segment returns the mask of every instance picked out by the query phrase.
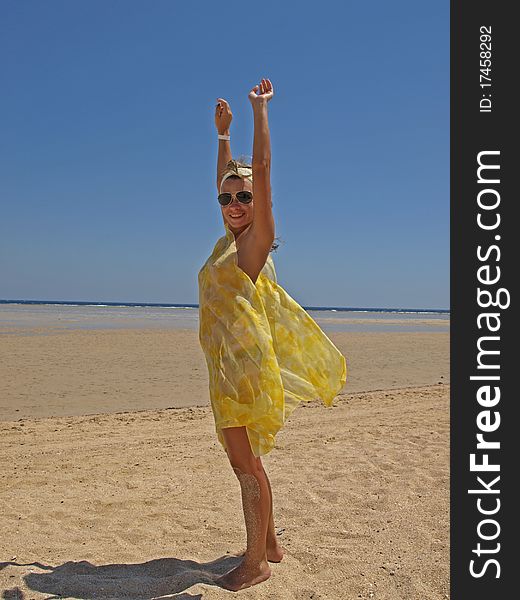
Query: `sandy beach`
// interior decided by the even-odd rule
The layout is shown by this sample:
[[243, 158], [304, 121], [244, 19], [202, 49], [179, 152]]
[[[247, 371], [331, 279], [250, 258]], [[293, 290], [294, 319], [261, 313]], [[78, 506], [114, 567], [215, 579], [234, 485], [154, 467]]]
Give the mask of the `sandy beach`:
[[[0, 420], [54, 416], [67, 416], [147, 409], [209, 405], [208, 376], [204, 356], [199, 344], [197, 331], [185, 329], [117, 329], [85, 330], [50, 328], [25, 328], [18, 331], [10, 329], [0, 337]], [[347, 359], [348, 381], [343, 391], [354, 392], [449, 383], [449, 350], [448, 333], [437, 331], [438, 327], [432, 326], [432, 332], [405, 333], [401, 332], [332, 332], [327, 334]]]
[[[217, 587], [212, 580], [241, 561], [235, 555], [246, 546], [239, 484], [217, 439], [209, 406], [206, 368], [195, 330], [162, 329], [81, 330], [38, 327], [7, 328], [0, 337], [0, 448], [3, 459], [0, 468], [0, 588], [5, 598], [131, 598], [137, 600], [160, 597], [208, 599], [228, 597], [233, 593]], [[317, 401], [299, 406], [278, 435], [276, 448], [262, 460], [273, 486], [275, 524], [286, 555], [280, 564], [271, 564], [272, 574], [267, 582], [237, 593], [251, 599], [327, 599], [444, 600], [449, 595], [449, 334], [433, 326], [429, 332], [333, 332], [328, 335], [347, 358], [349, 380], [329, 410]]]

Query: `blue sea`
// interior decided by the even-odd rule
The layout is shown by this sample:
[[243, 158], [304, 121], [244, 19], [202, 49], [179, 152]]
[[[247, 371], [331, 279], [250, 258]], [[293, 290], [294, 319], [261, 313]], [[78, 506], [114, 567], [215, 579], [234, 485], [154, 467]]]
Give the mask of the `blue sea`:
[[[136, 328], [185, 329], [198, 330], [198, 304], [176, 304], [116, 302], [34, 300], [0, 299], [0, 333], [10, 333], [14, 329], [26, 328], [91, 329]], [[445, 309], [429, 309], [403, 308], [329, 307], [303, 306], [306, 310], [324, 331], [337, 332], [380, 332], [389, 331], [412, 332], [449, 332], [450, 320], [450, 311]]]

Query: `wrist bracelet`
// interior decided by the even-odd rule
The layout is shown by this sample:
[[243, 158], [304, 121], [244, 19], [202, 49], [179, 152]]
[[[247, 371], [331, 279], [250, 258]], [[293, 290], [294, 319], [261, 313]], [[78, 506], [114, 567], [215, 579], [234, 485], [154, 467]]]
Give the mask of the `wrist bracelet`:
[[229, 141], [230, 139], [230, 135], [218, 134], [218, 139], [221, 140], [225, 140]]

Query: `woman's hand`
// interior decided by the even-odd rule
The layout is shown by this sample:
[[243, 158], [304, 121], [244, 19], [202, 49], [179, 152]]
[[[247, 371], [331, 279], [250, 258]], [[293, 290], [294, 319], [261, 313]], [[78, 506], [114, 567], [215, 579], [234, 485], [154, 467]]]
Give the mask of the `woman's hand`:
[[249, 93], [248, 97], [253, 107], [254, 110], [256, 106], [266, 105], [265, 104], [270, 101], [274, 94], [273, 85], [269, 79], [262, 79], [260, 85], [255, 85]]
[[215, 123], [218, 133], [222, 135], [226, 133], [229, 129], [232, 119], [232, 113], [229, 105], [227, 101], [221, 98], [217, 98], [217, 102], [215, 112]]

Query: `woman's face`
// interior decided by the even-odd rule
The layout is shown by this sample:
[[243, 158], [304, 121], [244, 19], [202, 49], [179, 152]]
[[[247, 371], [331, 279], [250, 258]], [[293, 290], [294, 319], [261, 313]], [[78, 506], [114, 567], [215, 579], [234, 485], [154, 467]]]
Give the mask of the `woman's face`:
[[[236, 234], [241, 232], [252, 223], [254, 212], [254, 199], [248, 204], [241, 204], [234, 196], [231, 203], [226, 206], [221, 205], [221, 209], [223, 216], [231, 231]], [[252, 182], [246, 179], [238, 178], [228, 178], [223, 183], [221, 191], [235, 194], [239, 191], [245, 190], [253, 192], [253, 187]]]

